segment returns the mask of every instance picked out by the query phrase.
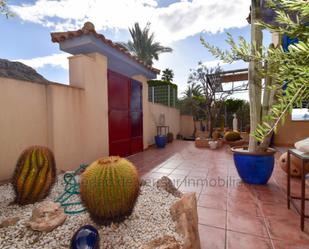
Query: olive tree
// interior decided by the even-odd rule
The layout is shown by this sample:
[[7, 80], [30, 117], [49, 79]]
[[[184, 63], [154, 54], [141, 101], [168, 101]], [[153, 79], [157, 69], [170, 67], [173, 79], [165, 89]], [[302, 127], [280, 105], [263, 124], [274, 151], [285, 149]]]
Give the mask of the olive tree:
[[[250, 109], [250, 117], [251, 133], [249, 147], [250, 152], [262, 151], [268, 148], [271, 135], [275, 132], [279, 124], [292, 109], [296, 105], [300, 106], [304, 102], [309, 100], [309, 0], [303, 0], [296, 1], [286, 0], [268, 0], [269, 4], [275, 10], [276, 16], [276, 23], [269, 24], [261, 22], [261, 0], [251, 0], [251, 42], [248, 42], [241, 36], [238, 45], [229, 33], [227, 41], [231, 48], [230, 51], [222, 50], [208, 43], [201, 37], [202, 44], [216, 57], [230, 63], [236, 60], [242, 60], [249, 63], [249, 87]], [[278, 34], [279, 37], [286, 35], [293, 38], [298, 38], [299, 42], [289, 46], [288, 51], [284, 51], [281, 45], [272, 44], [267, 48], [262, 45], [263, 38], [262, 33], [263, 27]]]
[[7, 3], [7, 1], [5, 0], [0, 0], [0, 13], [1, 15], [5, 15], [7, 18], [13, 16], [13, 14], [9, 9]]
[[211, 139], [212, 135], [214, 126], [220, 114], [220, 110], [224, 101], [231, 93], [222, 91], [222, 83], [221, 76], [222, 70], [220, 66], [213, 68], [207, 68], [207, 66], [200, 62], [198, 65], [197, 69], [191, 70], [191, 74], [189, 76], [188, 83], [199, 87], [201, 93], [201, 97], [199, 99], [200, 106], [199, 104], [198, 108], [204, 112], [208, 122], [208, 126], [209, 136]]

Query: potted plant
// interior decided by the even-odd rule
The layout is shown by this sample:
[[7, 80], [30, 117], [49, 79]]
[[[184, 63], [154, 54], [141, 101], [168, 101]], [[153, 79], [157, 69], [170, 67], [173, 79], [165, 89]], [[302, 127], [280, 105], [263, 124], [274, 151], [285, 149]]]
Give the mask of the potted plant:
[[167, 136], [165, 135], [156, 135], [155, 137], [155, 141], [157, 148], [165, 148], [167, 141]]
[[[295, 105], [300, 106], [309, 99], [309, 25], [304, 25], [309, 22], [309, 10], [307, 1], [293, 1], [285, 0], [267, 1], [274, 9], [276, 13], [275, 22], [268, 23], [264, 23], [260, 20], [266, 20], [262, 18], [261, 7], [265, 8], [265, 1], [259, 0], [251, 0], [251, 43], [247, 43], [243, 37], [239, 37], [239, 46], [229, 33], [227, 43], [231, 46], [231, 51], [223, 51], [209, 44], [201, 36], [201, 41], [206, 48], [214, 55], [224, 61], [230, 63], [236, 60], [243, 60], [249, 63], [249, 88], [250, 110], [250, 126], [251, 130], [248, 147], [237, 147], [232, 149], [234, 156], [234, 161], [238, 172], [243, 181], [252, 184], [266, 184], [272, 173], [274, 165], [274, 158], [275, 150], [269, 147], [272, 134], [275, 132], [279, 124], [292, 109]], [[295, 44], [290, 45], [288, 51], [284, 50], [281, 45], [271, 44], [269, 48], [264, 48], [263, 43], [262, 28], [266, 28], [272, 32], [276, 32], [279, 37], [286, 35], [292, 38], [298, 38], [299, 42]], [[264, 83], [261, 78], [265, 79]]]
[[172, 132], [168, 132], [167, 135], [167, 141], [168, 143], [172, 143], [174, 138], [174, 136]]

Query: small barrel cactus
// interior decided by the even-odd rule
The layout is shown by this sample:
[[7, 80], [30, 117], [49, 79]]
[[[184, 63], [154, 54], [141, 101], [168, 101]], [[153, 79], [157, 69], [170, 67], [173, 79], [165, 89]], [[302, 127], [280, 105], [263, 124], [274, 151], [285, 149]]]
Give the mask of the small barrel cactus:
[[133, 209], [139, 193], [140, 184], [138, 172], [134, 165], [126, 159], [115, 156], [110, 157], [104, 157], [97, 160], [87, 167], [86, 171], [81, 175], [80, 192], [82, 201], [92, 217], [97, 223], [108, 224], [113, 221], [120, 221], [126, 216], [130, 215]]
[[230, 132], [226, 132], [224, 136], [225, 140], [229, 142], [232, 142], [237, 141], [241, 139], [240, 133], [236, 131], [228, 131]]
[[212, 138], [215, 140], [219, 140], [217, 139], [222, 138], [222, 136], [220, 130], [221, 129], [217, 129], [212, 133]]
[[52, 151], [45, 147], [41, 146], [31, 146], [22, 152], [17, 162], [16, 168], [12, 180], [12, 184], [13, 184], [16, 196], [15, 202], [22, 205], [27, 204], [31, 204], [44, 198], [48, 195], [51, 188], [55, 181], [56, 171], [55, 160]]

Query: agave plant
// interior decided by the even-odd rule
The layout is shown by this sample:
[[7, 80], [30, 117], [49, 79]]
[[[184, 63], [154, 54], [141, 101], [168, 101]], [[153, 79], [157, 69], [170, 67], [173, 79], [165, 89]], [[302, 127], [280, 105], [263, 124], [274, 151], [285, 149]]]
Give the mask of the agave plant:
[[[286, 0], [272, 0], [268, 1], [276, 13], [275, 24], [264, 23], [260, 18], [260, 12], [261, 0], [252, 0], [251, 5], [251, 43], [249, 43], [241, 36], [238, 45], [229, 33], [227, 41], [231, 48], [231, 51], [225, 51], [213, 46], [207, 42], [201, 37], [202, 44], [216, 57], [226, 62], [230, 63], [236, 60], [242, 60], [249, 63], [249, 86], [250, 108], [250, 117], [251, 133], [249, 147], [249, 151], [253, 152], [266, 150], [268, 148], [271, 136], [276, 130], [281, 121], [284, 121], [285, 116], [296, 106], [301, 106], [309, 100], [309, 0], [296, 1]], [[283, 35], [287, 35], [292, 38], [298, 38], [299, 42], [295, 44], [290, 45], [287, 52], [281, 45], [272, 44], [267, 48], [262, 46], [263, 42], [262, 29], [264, 28], [276, 33], [280, 39]]]

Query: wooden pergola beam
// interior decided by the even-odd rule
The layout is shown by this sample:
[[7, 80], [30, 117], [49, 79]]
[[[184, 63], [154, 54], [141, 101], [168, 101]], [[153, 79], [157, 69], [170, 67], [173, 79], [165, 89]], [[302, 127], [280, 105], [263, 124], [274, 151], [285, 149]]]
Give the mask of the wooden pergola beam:
[[247, 81], [248, 79], [248, 72], [244, 73], [232, 74], [225, 75], [222, 75], [222, 83], [236, 82], [241, 81]]

